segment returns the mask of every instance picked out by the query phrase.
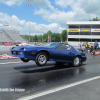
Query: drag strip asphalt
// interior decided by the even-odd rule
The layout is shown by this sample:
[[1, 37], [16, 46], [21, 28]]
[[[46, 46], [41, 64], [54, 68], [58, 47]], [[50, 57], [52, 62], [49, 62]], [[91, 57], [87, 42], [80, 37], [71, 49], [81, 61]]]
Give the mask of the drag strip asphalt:
[[[100, 56], [92, 56], [91, 54], [87, 54], [87, 61], [82, 64], [82, 66], [78, 67], [74, 67], [67, 65], [56, 65], [56, 63], [54, 62], [49, 62], [45, 65], [47, 66], [39, 67], [37, 66], [34, 61], [29, 61], [31, 62], [25, 63], [21, 62], [20, 59], [12, 59], [0, 60], [0, 89], [11, 89], [13, 90], [17, 88], [19, 89], [23, 89], [26, 90], [22, 92], [16, 91], [4, 91], [0, 91], [0, 100], [7, 100], [8, 97], [11, 100], [24, 98], [30, 96], [36, 95], [45, 91], [53, 90], [53, 89], [58, 87], [58, 89], [64, 86], [68, 86], [72, 84], [96, 77], [100, 76]], [[45, 100], [49, 100], [49, 99], [53, 100], [55, 99], [50, 94], [48, 95], [46, 95], [42, 98], [34, 98], [37, 100], [41, 100], [39, 99]], [[72, 91], [76, 91], [72, 89], [76, 87], [77, 86], [75, 86], [70, 89], [68, 89], [70, 94], [70, 92], [74, 94]], [[61, 95], [58, 92], [53, 94], [57, 94], [58, 93], [60, 95], [56, 97], [62, 96]], [[90, 83], [90, 86], [94, 83], [91, 83], [92, 82], [88, 82], [88, 84]], [[55, 100], [61, 100], [61, 97], [60, 99], [55, 97], [56, 98]], [[81, 84], [82, 85], [81, 83], [78, 88], [81, 88]], [[95, 82], [100, 82], [96, 80]], [[69, 94], [69, 99], [71, 98]], [[61, 93], [63, 96], [63, 90], [62, 93]], [[78, 98], [77, 96], [77, 100], [79, 100]], [[98, 85], [98, 83], [95, 83], [96, 84]], [[82, 89], [84, 89], [83, 86]], [[65, 92], [66, 90], [66, 89], [64, 90]], [[67, 90], [66, 94], [68, 92]], [[85, 100], [87, 98], [83, 99]], [[87, 83], [83, 83], [86, 84], [87, 84]], [[47, 97], [48, 99], [46, 99]]]
[[0, 55], [5, 54], [10, 54], [10, 51], [0, 51]]

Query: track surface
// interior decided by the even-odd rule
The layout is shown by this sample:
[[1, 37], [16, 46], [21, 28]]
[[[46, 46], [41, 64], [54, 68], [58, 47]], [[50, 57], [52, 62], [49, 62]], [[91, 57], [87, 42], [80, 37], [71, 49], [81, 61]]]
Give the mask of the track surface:
[[[48, 62], [46, 66], [42, 67], [38, 67], [35, 63], [34, 61], [29, 61], [31, 62], [25, 63], [21, 62], [20, 59], [12, 59], [0, 60], [0, 89], [10, 89], [10, 90], [21, 89], [25, 90], [24, 92], [14, 91], [8, 91], [7, 93], [7, 90], [5, 92], [1, 91], [0, 92], [0, 100], [8, 100], [9, 97], [9, 100], [20, 99], [18, 98], [26, 97], [32, 95], [52, 89], [59, 87], [60, 87], [84, 80], [98, 76], [100, 76], [100, 56], [92, 56], [89, 54], [87, 54], [87, 61], [83, 63], [83, 65], [79, 67], [72, 67], [68, 65], [57, 66], [55, 63], [56, 62]], [[66, 89], [40, 97], [33, 99], [36, 100], [77, 100], [100, 100], [100, 79], [98, 79], [85, 83], [79, 85]]]

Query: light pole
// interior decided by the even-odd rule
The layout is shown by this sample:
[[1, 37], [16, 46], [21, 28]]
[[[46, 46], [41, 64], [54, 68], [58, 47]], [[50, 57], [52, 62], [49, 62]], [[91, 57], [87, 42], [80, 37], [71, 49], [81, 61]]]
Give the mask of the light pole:
[[[68, 43], [68, 39], [69, 31], [67, 31], [67, 45]], [[68, 28], [69, 30], [69, 25]]]
[[30, 44], [30, 8], [32, 5], [34, 0], [26, 0], [27, 3], [28, 1], [29, 11], [29, 39], [28, 40]]
[[67, 38], [66, 36], [67, 40], [66, 42], [68, 43], [68, 32], [66, 32], [66, 33]]

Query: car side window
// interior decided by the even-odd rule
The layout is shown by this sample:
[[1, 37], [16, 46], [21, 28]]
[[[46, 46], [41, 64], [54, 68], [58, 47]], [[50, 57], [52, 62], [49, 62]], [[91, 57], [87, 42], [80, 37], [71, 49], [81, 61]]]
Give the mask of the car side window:
[[67, 50], [71, 50], [71, 46], [69, 45], [65, 45], [67, 46]]
[[70, 50], [71, 49], [69, 45], [63, 44], [59, 44], [61, 45], [58, 45], [56, 49]]

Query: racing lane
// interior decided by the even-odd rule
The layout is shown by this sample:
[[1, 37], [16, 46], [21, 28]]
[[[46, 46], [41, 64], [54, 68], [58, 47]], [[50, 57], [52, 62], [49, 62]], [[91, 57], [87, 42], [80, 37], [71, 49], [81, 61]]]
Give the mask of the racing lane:
[[[24, 63], [19, 60], [21, 59], [12, 59], [0, 60], [0, 100], [7, 100], [9, 97], [9, 100], [17, 99], [23, 97], [38, 93], [39, 92], [46, 90], [52, 89], [56, 87], [59, 87], [63, 85], [67, 85], [73, 83], [86, 79], [94, 77], [100, 75], [100, 56], [94, 56], [96, 57], [89, 55], [91, 54], [87, 54], [88, 59], [87, 60], [81, 67], [72, 67], [68, 65], [64, 65], [60, 66], [56, 65], [55, 62], [48, 62], [46, 66], [42, 67], [35, 66], [37, 65], [32, 61], [28, 63]], [[24, 92], [16, 91], [15, 92], [15, 88], [16, 90], [21, 89], [23, 89]], [[7, 91], [8, 88], [11, 91]], [[52, 100], [52, 96], [51, 99]], [[3, 90], [4, 89], [6, 90]]]

